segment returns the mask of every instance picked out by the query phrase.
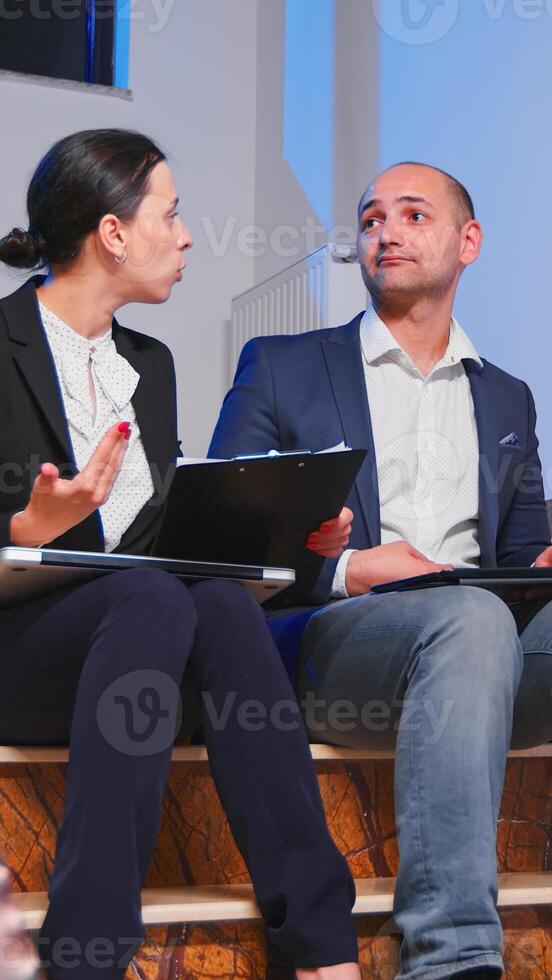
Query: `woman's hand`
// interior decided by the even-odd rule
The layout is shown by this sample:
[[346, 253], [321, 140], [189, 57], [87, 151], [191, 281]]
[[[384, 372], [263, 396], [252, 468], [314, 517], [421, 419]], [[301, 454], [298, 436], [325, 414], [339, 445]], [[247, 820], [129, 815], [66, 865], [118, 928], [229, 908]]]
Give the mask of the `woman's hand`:
[[0, 977], [4, 980], [33, 980], [37, 977], [39, 964], [36, 952], [29, 938], [24, 935], [24, 926], [21, 914], [10, 895], [10, 882], [8, 870], [4, 865], [0, 863]]
[[340, 557], [349, 542], [353, 512], [348, 508], [343, 508], [339, 516], [324, 522], [317, 531], [310, 534], [307, 540], [307, 548], [324, 557]]
[[37, 547], [50, 542], [81, 522], [107, 501], [114, 483], [121, 469], [130, 433], [129, 423], [123, 422], [110, 428], [82, 471], [71, 480], [60, 479], [57, 467], [51, 463], [44, 463], [39, 474], [34, 482], [29, 502], [24, 511], [11, 518], [11, 539], [14, 545]]

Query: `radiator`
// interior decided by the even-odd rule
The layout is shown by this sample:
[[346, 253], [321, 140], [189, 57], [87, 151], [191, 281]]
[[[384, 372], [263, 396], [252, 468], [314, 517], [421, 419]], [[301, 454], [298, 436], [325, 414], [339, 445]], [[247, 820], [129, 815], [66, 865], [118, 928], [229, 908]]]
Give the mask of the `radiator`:
[[233, 299], [229, 351], [229, 380], [231, 384], [243, 344], [254, 337], [278, 334], [295, 334], [346, 323], [366, 306], [367, 294], [361, 276], [355, 248], [350, 246], [327, 244], [269, 279]]

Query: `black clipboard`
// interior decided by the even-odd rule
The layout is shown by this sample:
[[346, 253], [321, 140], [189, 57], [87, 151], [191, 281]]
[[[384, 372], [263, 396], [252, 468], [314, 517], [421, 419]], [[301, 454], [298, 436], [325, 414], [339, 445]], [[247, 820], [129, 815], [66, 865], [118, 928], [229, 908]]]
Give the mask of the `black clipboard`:
[[293, 568], [296, 572], [296, 584], [282, 594], [281, 604], [292, 605], [304, 600], [319, 576], [324, 559], [305, 548], [306, 537], [324, 521], [339, 515], [366, 455], [365, 449], [314, 454], [308, 453], [233, 459], [228, 461], [187, 464], [178, 467], [169, 490], [160, 530], [151, 553], [157, 557]]
[[370, 593], [383, 594], [455, 585], [464, 585], [480, 587], [492, 592], [506, 601], [521, 601], [525, 597], [545, 600], [552, 597], [552, 569], [546, 568], [511, 567], [489, 568], [458, 567], [373, 586]]

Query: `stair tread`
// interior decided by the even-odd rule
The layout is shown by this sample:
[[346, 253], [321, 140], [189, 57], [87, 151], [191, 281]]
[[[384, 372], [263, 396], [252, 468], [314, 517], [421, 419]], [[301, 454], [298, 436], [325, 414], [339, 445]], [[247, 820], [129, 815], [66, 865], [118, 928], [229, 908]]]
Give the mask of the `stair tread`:
[[[260, 914], [255, 902], [251, 885], [247, 884], [145, 889], [142, 893], [144, 924], [155, 925], [184, 922], [229, 921], [259, 919]], [[508, 907], [552, 904], [552, 872], [510, 873], [499, 875], [499, 906]], [[391, 913], [395, 883], [395, 878], [364, 878], [355, 880], [357, 899], [353, 910], [355, 914]], [[17, 896], [26, 929], [37, 929], [41, 926], [48, 904], [47, 892], [34, 893], [22, 893]]]
[[[69, 751], [68, 747], [10, 746], [0, 746], [0, 764], [59, 763], [68, 762]], [[390, 750], [358, 749], [345, 748], [322, 744], [311, 744], [312, 757], [316, 761], [344, 761], [394, 759], [394, 752]], [[207, 762], [207, 753], [204, 746], [195, 745], [193, 746], [176, 746], [173, 751], [172, 762]], [[552, 757], [552, 742], [530, 749], [509, 751], [509, 758]]]

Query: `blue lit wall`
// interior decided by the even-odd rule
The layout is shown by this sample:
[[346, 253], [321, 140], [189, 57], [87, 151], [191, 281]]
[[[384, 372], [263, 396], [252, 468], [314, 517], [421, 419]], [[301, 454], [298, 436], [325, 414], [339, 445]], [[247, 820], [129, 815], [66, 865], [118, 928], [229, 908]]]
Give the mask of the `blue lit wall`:
[[[388, 11], [387, 20], [380, 14], [380, 23], [393, 36], [380, 32], [380, 160], [382, 168], [402, 159], [417, 159], [435, 164], [457, 175], [471, 190], [487, 238], [478, 264], [465, 273], [460, 289], [456, 312], [481, 354], [529, 383], [535, 395], [547, 493], [552, 497], [552, 390], [550, 362], [552, 351], [552, 312], [549, 297], [552, 206], [550, 179], [552, 152], [552, 73], [549, 66], [552, 47], [552, 3], [543, 1], [524, 5], [508, 0], [445, 0], [439, 5], [422, 0], [400, 0], [391, 16], [389, 0], [381, 0], [380, 6]], [[396, 15], [408, 9], [409, 23]], [[424, 33], [430, 38], [432, 30], [437, 39], [424, 43]]]
[[131, 4], [130, 0], [116, 0], [116, 18], [114, 64], [114, 87], [127, 89], [129, 86], [129, 61], [130, 39], [131, 13], [130, 8]]
[[286, 0], [285, 15], [285, 59], [283, 156], [308, 199], [318, 220], [328, 229], [333, 225], [334, 167], [334, 87], [335, 65], [335, 0]]

